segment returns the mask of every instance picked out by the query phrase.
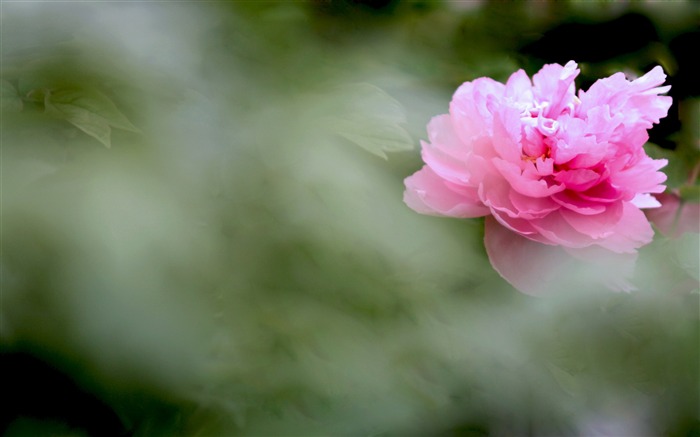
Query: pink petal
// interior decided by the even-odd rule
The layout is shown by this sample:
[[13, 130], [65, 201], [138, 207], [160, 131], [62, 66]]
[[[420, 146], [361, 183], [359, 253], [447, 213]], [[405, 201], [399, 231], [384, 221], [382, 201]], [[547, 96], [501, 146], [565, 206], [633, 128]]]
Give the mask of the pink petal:
[[462, 142], [469, 144], [475, 137], [487, 135], [491, 134], [491, 128], [493, 120], [493, 115], [487, 107], [488, 97], [494, 96], [500, 99], [505, 91], [505, 85], [489, 78], [480, 78], [471, 82], [467, 82], [461, 85], [454, 94], [450, 106], [450, 112], [456, 132]]
[[552, 196], [551, 199], [562, 206], [579, 214], [588, 215], [601, 213], [605, 208], [605, 204], [600, 203], [585, 199], [578, 196], [578, 193], [566, 190]]
[[498, 177], [490, 176], [485, 179], [484, 183], [479, 186], [478, 195], [484, 205], [488, 206], [495, 215], [498, 211], [511, 218], [525, 219], [528, 220], [541, 217], [547, 214], [551, 211], [558, 209], [558, 205], [546, 198], [529, 198], [520, 194], [512, 189], [508, 182]]
[[645, 215], [640, 209], [629, 202], [623, 202], [623, 209], [621, 217], [610, 236], [597, 242], [598, 245], [612, 251], [619, 253], [635, 253], [638, 248], [651, 242], [653, 238], [654, 232]]
[[642, 77], [631, 82], [627, 80], [622, 73], [617, 73], [607, 78], [602, 79], [593, 84], [588, 91], [579, 93], [581, 103], [577, 111], [578, 115], [585, 115], [594, 108], [605, 105], [609, 106], [611, 114], [620, 114], [623, 118], [626, 132], [637, 130], [645, 130], [651, 127], [653, 123], [658, 123], [661, 118], [665, 117], [672, 102], [671, 98], [657, 95], [668, 91], [669, 87], [658, 87], [666, 78], [661, 67], [657, 66]]
[[662, 183], [666, 181], [667, 177], [664, 173], [657, 171], [666, 165], [668, 161], [664, 159], [654, 160], [643, 154], [640, 160], [634, 163], [623, 170], [611, 174], [611, 183], [633, 193], [660, 193], [664, 191], [665, 187]]
[[511, 202], [510, 197], [511, 187], [506, 181], [494, 175], [488, 175], [482, 184], [479, 185], [478, 190], [479, 198], [483, 204], [493, 210], [499, 211], [504, 213], [511, 217], [515, 218], [519, 218], [519, 212], [515, 206]]
[[510, 190], [509, 197], [512, 204], [520, 213], [520, 217], [527, 218], [537, 218], [542, 217], [547, 214], [560, 208], [561, 206], [549, 197], [531, 197], [523, 195], [514, 190]]
[[554, 244], [575, 248], [587, 247], [595, 242], [592, 237], [577, 230], [572, 226], [568, 222], [562, 215], [565, 210], [562, 209], [551, 213], [541, 218], [531, 220], [530, 223], [541, 235]]
[[549, 64], [544, 66], [538, 73], [533, 76], [533, 80], [536, 96], [541, 101], [547, 101], [549, 105], [544, 112], [544, 116], [550, 118], [556, 118], [562, 112], [563, 108], [570, 104], [573, 100], [575, 96], [574, 81], [579, 72], [576, 62], [570, 61], [564, 66], [557, 64]]
[[521, 69], [511, 75], [506, 84], [505, 96], [519, 102], [524, 102], [531, 103], [534, 99], [532, 88], [532, 82], [526, 73]]
[[611, 235], [622, 216], [623, 211], [622, 202], [616, 202], [608, 205], [601, 213], [590, 215], [583, 215], [567, 209], [562, 209], [561, 212], [562, 217], [577, 231], [594, 239], [598, 239], [607, 237]]
[[510, 231], [502, 226], [491, 217], [487, 217], [485, 221], [485, 234], [484, 241], [486, 250], [491, 263], [495, 270], [514, 287], [523, 293], [536, 296], [545, 293], [558, 284], [561, 288], [565, 288], [565, 276], [556, 277], [560, 270], [552, 267], [560, 263], [561, 255], [565, 252], [560, 248], [539, 244]]
[[585, 191], [591, 188], [599, 182], [601, 178], [600, 174], [590, 169], [574, 169], [568, 170], [559, 171], [555, 176], [555, 180], [563, 184], [568, 190], [579, 191]]
[[443, 153], [459, 161], [465, 161], [471, 152], [470, 143], [465, 143], [460, 140], [455, 131], [450, 114], [442, 114], [432, 118], [428, 124], [427, 129], [429, 140], [432, 144], [434, 148], [438, 149]]
[[499, 172], [508, 182], [513, 189], [524, 195], [532, 197], [546, 197], [564, 190], [566, 186], [560, 185], [555, 185], [549, 186], [545, 180], [531, 174], [523, 173], [518, 165], [496, 158], [491, 161], [495, 167]]
[[563, 117], [564, 129], [560, 134], [555, 142], [551, 153], [556, 164], [560, 164], [568, 163], [568, 168], [581, 168], [590, 167], [600, 162], [608, 154], [608, 148], [605, 143], [600, 143], [596, 136], [586, 133], [586, 125], [583, 120], [567, 117]]
[[644, 193], [640, 193], [635, 196], [631, 201], [632, 204], [641, 209], [645, 209], [658, 208], [663, 205], [658, 201], [656, 197], [655, 197], [650, 194]]
[[493, 123], [493, 135], [492, 139], [494, 148], [501, 158], [510, 162], [520, 162], [522, 153], [520, 144], [521, 128], [520, 115], [518, 110], [514, 108], [509, 108], [502, 111], [494, 116]]
[[510, 216], [495, 209], [492, 213], [492, 217], [507, 229], [519, 235], [540, 243], [550, 245], [555, 245], [539, 234], [537, 230], [532, 226], [528, 220]]
[[456, 135], [453, 128], [449, 115], [441, 115], [433, 118], [428, 125], [428, 130], [430, 143], [425, 142], [421, 142], [422, 148], [421, 154], [424, 162], [437, 174], [441, 177], [452, 182], [459, 184], [468, 185], [470, 174], [467, 168], [466, 162], [470, 153], [470, 147], [462, 143]]
[[451, 190], [440, 177], [433, 172], [427, 165], [405, 180], [404, 202], [412, 209], [422, 214], [445, 216], [467, 218], [478, 217], [488, 214], [489, 210], [485, 207], [475, 198]]
[[537, 243], [510, 231], [502, 226], [493, 218], [487, 217], [485, 221], [485, 235], [484, 242], [491, 264], [498, 273], [515, 288], [521, 292], [534, 296], [540, 296], [556, 293], [565, 293], [577, 288], [582, 288], [587, 291], [592, 287], [602, 285], [615, 290], [628, 291], [633, 288], [626, 279], [632, 273], [636, 256], [614, 254], [599, 248], [569, 249]]
[[623, 196], [623, 192], [614, 187], [609, 181], [604, 181], [588, 190], [577, 194], [580, 198], [591, 202], [592, 203], [611, 203], [620, 200]]

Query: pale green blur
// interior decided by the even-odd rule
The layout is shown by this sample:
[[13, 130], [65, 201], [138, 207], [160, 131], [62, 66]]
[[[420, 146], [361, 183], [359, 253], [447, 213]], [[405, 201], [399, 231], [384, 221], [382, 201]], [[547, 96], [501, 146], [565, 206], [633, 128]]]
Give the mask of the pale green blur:
[[[439, 51], [442, 36], [459, 25], [453, 15], [478, 13], [450, 5], [400, 22], [369, 21], [360, 32], [351, 23], [324, 19], [310, 4], [282, 3], [259, 7], [244, 3], [2, 3], [3, 77], [19, 95], [48, 87], [86, 87], [104, 94], [136, 129], [110, 128], [109, 145], [69, 121], [45, 114], [41, 101], [18, 103], [3, 93], [2, 150], [2, 345], [7, 350], [22, 349], [72, 365], [72, 376], [88, 383], [136, 435], [560, 435], [594, 433], [599, 427], [658, 436], [685, 429], [698, 412], [698, 329], [697, 236], [658, 241], [641, 253], [637, 293], [618, 294], [564, 283], [561, 289], [581, 288], [584, 292], [537, 299], [517, 293], [491, 269], [483, 247], [483, 222], [420, 216], [402, 204], [403, 179], [420, 168], [419, 141], [431, 116], [446, 112], [453, 86], [483, 74], [502, 79], [519, 67], [513, 56], [473, 49], [458, 63]], [[146, 409], [134, 397], [150, 399]]]

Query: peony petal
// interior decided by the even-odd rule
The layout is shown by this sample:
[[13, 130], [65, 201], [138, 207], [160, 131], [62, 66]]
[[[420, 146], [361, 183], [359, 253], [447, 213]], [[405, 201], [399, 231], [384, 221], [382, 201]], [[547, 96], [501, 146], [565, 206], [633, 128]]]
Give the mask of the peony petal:
[[466, 218], [479, 217], [489, 214], [489, 209], [485, 207], [475, 198], [451, 190], [440, 177], [433, 172], [427, 165], [411, 176], [405, 179], [404, 201], [411, 209], [424, 214]]
[[495, 270], [508, 282], [519, 291], [532, 296], [542, 296], [554, 293], [571, 292], [576, 289], [587, 291], [594, 287], [602, 286], [617, 291], [629, 291], [635, 288], [626, 280], [633, 273], [636, 254], [615, 254], [597, 247], [578, 249], [569, 249], [537, 243], [510, 231], [502, 226], [493, 218], [487, 217], [485, 221], [485, 232], [484, 243], [490, 261]]
[[601, 179], [601, 175], [596, 171], [589, 169], [574, 169], [568, 170], [559, 171], [555, 176], [555, 180], [564, 185], [567, 189], [579, 192], [588, 190], [598, 183]]
[[517, 102], [531, 103], [534, 99], [532, 87], [532, 82], [524, 70], [521, 69], [510, 76], [506, 84], [505, 96]]
[[538, 73], [533, 76], [533, 80], [536, 98], [541, 101], [550, 103], [545, 110], [543, 115], [548, 118], [554, 118], [558, 117], [564, 108], [573, 102], [575, 95], [575, 90], [574, 81], [579, 73], [577, 65], [574, 61], [570, 61], [564, 66], [557, 64], [546, 64]]
[[561, 209], [561, 216], [577, 231], [594, 239], [599, 239], [607, 237], [612, 234], [617, 224], [622, 217], [622, 202], [616, 202], [608, 205], [601, 213], [590, 215], [583, 215], [568, 209]]
[[511, 217], [515, 218], [519, 218], [519, 212], [515, 206], [511, 203], [510, 196], [511, 188], [509, 184], [501, 178], [494, 175], [488, 175], [483, 183], [478, 186], [478, 196], [482, 203], [493, 211], [499, 211], [506, 214]]
[[549, 197], [531, 197], [523, 195], [512, 189], [509, 194], [510, 200], [512, 204], [520, 213], [520, 217], [527, 218], [537, 218], [542, 217], [547, 214], [560, 208], [561, 206]]
[[470, 153], [470, 147], [461, 142], [454, 131], [450, 116], [446, 114], [438, 116], [432, 118], [428, 126], [428, 131], [430, 142], [421, 142], [422, 147], [421, 154], [424, 162], [437, 174], [443, 178], [458, 184], [468, 185], [470, 174], [466, 166], [466, 162]]
[[493, 135], [492, 139], [494, 148], [501, 158], [509, 162], [520, 162], [522, 153], [521, 146], [521, 130], [520, 115], [518, 110], [514, 108], [508, 108], [494, 115], [493, 124]]
[[559, 206], [545, 198], [529, 198], [514, 191], [507, 181], [497, 177], [490, 176], [479, 186], [478, 195], [484, 205], [488, 206], [491, 210], [493, 214], [501, 213], [500, 215], [519, 219], [530, 220], [541, 217], [558, 208]]
[[541, 218], [531, 220], [530, 223], [541, 235], [554, 244], [575, 248], [580, 248], [590, 246], [595, 240], [590, 236], [578, 231], [572, 226], [568, 222], [562, 215], [565, 210], [562, 209], [551, 213]]
[[432, 144], [421, 141], [422, 148], [421, 152], [421, 156], [424, 162], [438, 175], [442, 178], [456, 184], [469, 185], [470, 174], [464, 161], [460, 161], [443, 152], [439, 148]]
[[[554, 268], [561, 261], [561, 256], [564, 252], [561, 248], [549, 246], [534, 242], [515, 233], [503, 227], [493, 218], [487, 217], [485, 221], [485, 232], [484, 243], [490, 261], [495, 270], [514, 287], [524, 293], [531, 295], [539, 295], [551, 290], [552, 286], [564, 289], [566, 277], [560, 274], [560, 269]], [[556, 277], [558, 273], [561, 277]]]
[[584, 192], [577, 193], [577, 196], [584, 200], [590, 201], [592, 203], [611, 203], [622, 199], [624, 193], [620, 190], [616, 188], [608, 180], [598, 184]]
[[635, 193], [660, 193], [664, 191], [665, 187], [662, 183], [666, 181], [667, 177], [663, 172], [656, 171], [667, 165], [668, 161], [665, 159], [653, 160], [644, 154], [638, 161], [617, 172], [612, 173], [610, 179], [612, 184], [616, 186], [623, 187], [627, 191]]
[[662, 84], [666, 77], [661, 67], [657, 66], [640, 78], [629, 82], [622, 73], [617, 73], [607, 78], [599, 80], [593, 84], [587, 92], [580, 92], [579, 96], [581, 103], [577, 110], [578, 114], [584, 116], [597, 107], [607, 105], [610, 109], [610, 113], [621, 116], [624, 127], [625, 137], [634, 131], [646, 130], [666, 116], [672, 102], [672, 98], [657, 95], [668, 91], [669, 87], [656, 87]]
[[[560, 165], [566, 163], [569, 168], [583, 168], [590, 167], [600, 162], [608, 153], [607, 143], [600, 143], [596, 136], [585, 133], [586, 128], [585, 124], [582, 120], [572, 119], [565, 123], [562, 131], [558, 137], [553, 143], [551, 154], [554, 159], [555, 163]], [[582, 155], [586, 155], [588, 159], [578, 158]]]
[[538, 177], [535, 180], [533, 173], [523, 173], [518, 165], [496, 158], [491, 160], [495, 167], [499, 172], [508, 182], [513, 189], [524, 195], [532, 197], [545, 197], [550, 196], [565, 189], [564, 185], [555, 185], [549, 186], [547, 181]]
[[487, 107], [488, 96], [494, 96], [500, 99], [505, 91], [505, 85], [489, 78], [480, 78], [470, 82], [466, 82], [459, 87], [453, 96], [450, 106], [450, 112], [456, 132], [461, 141], [468, 144], [476, 137], [487, 135], [491, 135], [491, 128], [493, 121], [493, 115]]
[[502, 226], [519, 235], [540, 243], [550, 245], [554, 245], [554, 244], [539, 234], [537, 230], [525, 219], [511, 217], [506, 214], [496, 210], [492, 212], [493, 218], [499, 222]]
[[658, 201], [656, 197], [655, 197], [650, 194], [644, 193], [640, 193], [635, 196], [631, 201], [632, 204], [641, 209], [647, 209], [658, 208], [663, 205]]
[[612, 251], [619, 253], [634, 253], [638, 248], [651, 242], [653, 238], [654, 232], [645, 215], [640, 209], [629, 202], [623, 202], [623, 208], [622, 215], [611, 235], [604, 239], [597, 242], [598, 245]]
[[579, 197], [578, 193], [566, 190], [552, 196], [551, 199], [562, 206], [579, 214], [588, 215], [601, 213], [605, 208], [605, 204], [596, 202]]
[[438, 149], [443, 153], [459, 161], [465, 161], [471, 152], [470, 143], [465, 143], [460, 140], [455, 131], [450, 114], [442, 114], [432, 118], [428, 124], [427, 129], [429, 140], [433, 147]]

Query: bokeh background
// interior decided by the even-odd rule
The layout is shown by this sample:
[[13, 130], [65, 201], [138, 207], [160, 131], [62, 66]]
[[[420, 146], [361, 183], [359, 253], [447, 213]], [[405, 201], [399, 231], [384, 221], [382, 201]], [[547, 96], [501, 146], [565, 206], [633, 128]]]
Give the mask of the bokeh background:
[[[1, 1], [2, 97], [0, 367], [0, 433], [7, 436], [287, 436], [435, 436], [698, 436], [700, 379], [698, 188], [700, 109], [698, 58], [700, 10], [696, 2], [426, 1], [15, 2]], [[648, 153], [669, 159], [668, 211], [653, 243], [641, 250], [632, 293], [620, 294], [582, 284], [561, 284], [561, 294], [532, 299], [510, 287], [490, 266], [483, 247], [483, 221], [421, 217], [402, 204], [403, 179], [421, 167], [418, 145], [432, 116], [446, 112], [451, 95], [460, 83], [486, 75], [502, 81], [520, 67], [533, 75], [545, 62], [580, 62], [579, 88], [620, 70], [634, 77], [662, 64], [675, 102], [668, 117], [652, 130]]]

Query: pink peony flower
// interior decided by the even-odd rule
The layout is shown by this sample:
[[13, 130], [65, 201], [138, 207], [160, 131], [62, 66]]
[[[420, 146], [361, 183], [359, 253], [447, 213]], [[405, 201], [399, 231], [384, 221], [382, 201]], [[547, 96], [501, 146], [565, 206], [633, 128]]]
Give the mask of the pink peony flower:
[[[546, 281], [557, 282], [565, 270], [570, 275], [585, 260], [624, 260], [622, 269], [628, 271], [638, 248], [652, 241], [653, 230], [641, 209], [660, 205], [650, 193], [663, 193], [666, 177], [660, 170], [668, 161], [651, 159], [642, 147], [648, 139], [647, 130], [665, 116], [671, 104], [671, 98], [660, 94], [669, 90], [670, 86], [661, 86], [666, 76], [658, 66], [642, 77], [629, 82], [621, 72], [598, 81], [587, 91], [575, 92], [574, 80], [579, 71], [575, 62], [571, 61], [564, 66], [556, 64], [545, 65], [531, 80], [522, 69], [512, 75], [505, 84], [484, 77], [462, 84], [453, 95], [449, 113], [433, 117], [428, 126], [429, 142], [422, 142], [423, 168], [405, 180], [404, 200], [409, 207], [422, 214], [467, 218], [486, 216], [485, 245], [492, 265], [510, 283], [525, 293], [536, 294], [546, 288]], [[631, 288], [614, 273], [605, 281], [615, 288]], [[570, 266], [559, 270], [557, 260]]]

